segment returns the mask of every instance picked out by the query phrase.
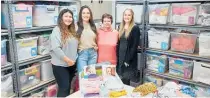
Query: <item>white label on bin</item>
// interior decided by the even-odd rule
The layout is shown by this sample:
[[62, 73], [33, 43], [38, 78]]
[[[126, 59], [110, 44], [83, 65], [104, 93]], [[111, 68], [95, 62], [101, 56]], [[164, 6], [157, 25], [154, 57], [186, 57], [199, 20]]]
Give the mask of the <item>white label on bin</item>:
[[54, 16], [54, 23], [57, 24], [57, 22], [58, 16]]
[[36, 48], [31, 48], [31, 56], [36, 56], [37, 54], [37, 48], [35, 47]]
[[34, 76], [32, 76], [28, 77], [29, 80], [33, 80], [34, 78]]

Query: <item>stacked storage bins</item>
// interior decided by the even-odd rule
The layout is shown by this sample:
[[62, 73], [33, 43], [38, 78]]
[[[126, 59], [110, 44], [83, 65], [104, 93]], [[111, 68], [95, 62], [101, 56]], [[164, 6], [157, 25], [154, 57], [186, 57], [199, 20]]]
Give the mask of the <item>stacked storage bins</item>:
[[23, 90], [35, 85], [39, 83], [40, 81], [40, 77], [41, 79], [40, 74], [40, 64], [36, 63], [38, 64], [34, 64], [30, 67], [23, 69], [22, 68], [19, 72], [20, 79], [21, 89]]
[[[12, 4], [12, 13], [14, 24], [14, 28], [21, 28], [32, 27], [32, 5], [18, 4]], [[9, 19], [7, 18], [9, 18], [8, 15], [6, 8], [7, 8], [6, 5], [7, 4], [2, 4], [1, 7], [2, 5], [1, 9], [2, 7], [2, 23], [1, 21], [2, 25], [2, 28], [8, 28]]]
[[64, 9], [70, 9], [73, 13], [74, 21], [76, 22], [78, 19], [78, 12], [77, 5], [72, 5], [68, 6], [59, 6], [59, 12], [63, 10]]

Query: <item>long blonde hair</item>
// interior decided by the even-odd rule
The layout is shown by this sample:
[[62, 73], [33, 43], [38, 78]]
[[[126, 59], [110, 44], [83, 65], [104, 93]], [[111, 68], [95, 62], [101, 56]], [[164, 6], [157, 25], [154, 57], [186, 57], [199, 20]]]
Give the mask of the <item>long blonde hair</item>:
[[[135, 23], [134, 22], [134, 13], [132, 9], [128, 9], [128, 7], [123, 13], [122, 23], [120, 24], [119, 33], [119, 39], [121, 37], [124, 31], [125, 31], [125, 35], [126, 38], [128, 38], [133, 27]], [[124, 17], [125, 11], [126, 11], [129, 10], [131, 12], [132, 16], [132, 18], [129, 25], [128, 29], [126, 31], [124, 29], [125, 24]]]

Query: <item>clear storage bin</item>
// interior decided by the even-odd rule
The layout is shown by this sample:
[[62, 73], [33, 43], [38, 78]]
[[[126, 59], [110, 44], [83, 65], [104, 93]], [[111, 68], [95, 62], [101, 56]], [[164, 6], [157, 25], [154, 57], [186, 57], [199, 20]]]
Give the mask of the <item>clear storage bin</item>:
[[[46, 92], [45, 97], [56, 97], [57, 95], [58, 88], [56, 84], [52, 84], [54, 85], [51, 85], [46, 88]], [[70, 92], [70, 91], [69, 90], [69, 92]]]
[[170, 40], [170, 33], [168, 31], [164, 30], [158, 30], [153, 28], [149, 30], [148, 33], [148, 43], [149, 41], [148, 46], [149, 48], [153, 48], [165, 50], [168, 50], [170, 46], [170, 42], [169, 44]]
[[147, 53], [147, 64], [146, 62], [148, 69], [159, 72], [160, 73], [165, 73], [168, 69], [168, 61], [167, 56], [163, 55], [161, 55], [151, 54]]
[[170, 74], [181, 77], [188, 79], [190, 79], [192, 76], [193, 72], [193, 68], [194, 64], [193, 61], [181, 59], [182, 58], [176, 58], [170, 57], [169, 60], [169, 74]]
[[57, 20], [59, 12], [58, 14], [58, 6], [54, 5], [35, 5], [33, 8], [33, 26], [52, 26], [57, 24]]
[[27, 38], [21, 39], [16, 40], [17, 50], [18, 56], [18, 60], [24, 60], [35, 57], [36, 55], [37, 57], [37, 43], [38, 37], [31, 37]]
[[194, 53], [196, 43], [197, 37], [198, 36], [194, 34], [178, 33], [172, 33], [171, 36], [171, 50], [181, 52], [190, 53]]
[[46, 81], [54, 78], [53, 70], [52, 69], [52, 65], [50, 61], [52, 61], [50, 59], [48, 60], [42, 61], [40, 62], [41, 68], [41, 79], [42, 81]]
[[197, 18], [197, 14], [199, 3], [176, 3], [178, 4], [174, 3], [176, 4], [172, 4], [172, 23], [174, 24], [189, 25], [195, 25], [196, 23]]
[[31, 67], [20, 70], [19, 73], [20, 78], [21, 90], [23, 90], [31, 87], [36, 85], [36, 84], [40, 83], [40, 77], [41, 79], [40, 74], [40, 65], [38, 64], [33, 64]]
[[38, 39], [38, 54], [40, 55], [44, 55], [49, 54], [50, 50], [50, 34], [42, 34], [44, 35], [40, 35]]
[[13, 89], [13, 82], [12, 73], [4, 75], [1, 76], [1, 97], [5, 98], [3, 97], [9, 97], [13, 95], [14, 94]]
[[[11, 5], [12, 9], [12, 13], [14, 25], [14, 28], [21, 28], [32, 27], [32, 5], [18, 4], [13, 4]], [[8, 28], [9, 21], [8, 21], [9, 19], [6, 4], [1, 4], [2, 11], [1, 13], [2, 21], [1, 19], [2, 28]]]
[[127, 4], [117, 4], [116, 11], [116, 16], [117, 14], [116, 19], [117, 17], [116, 22], [122, 22], [123, 16], [123, 12], [126, 11], [124, 10], [128, 8], [133, 10], [135, 14], [134, 15], [134, 21], [137, 23], [141, 23], [142, 21], [143, 7], [143, 5], [139, 5]]
[[199, 14], [198, 23], [196, 24], [200, 24], [204, 26], [210, 26], [210, 4], [202, 4], [200, 5]]
[[149, 5], [149, 24], [166, 24], [168, 19], [169, 11], [169, 4], [157, 4], [155, 5]]
[[201, 56], [210, 57], [210, 33], [201, 33], [199, 37], [199, 55]]

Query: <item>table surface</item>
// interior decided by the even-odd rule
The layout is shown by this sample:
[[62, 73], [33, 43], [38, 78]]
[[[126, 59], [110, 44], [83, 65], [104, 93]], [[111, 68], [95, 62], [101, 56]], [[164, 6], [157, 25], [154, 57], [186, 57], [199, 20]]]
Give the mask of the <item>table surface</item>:
[[[67, 98], [81, 98], [81, 94], [80, 91], [78, 91], [66, 97]], [[129, 85], [124, 85], [125, 88], [128, 94], [131, 94], [134, 88], [135, 87], [127, 86]], [[152, 97], [152, 94], [147, 94], [149, 95], [145, 96], [146, 97]], [[127, 96], [121, 96], [123, 97], [119, 97], [122, 98], [127, 98]]]

